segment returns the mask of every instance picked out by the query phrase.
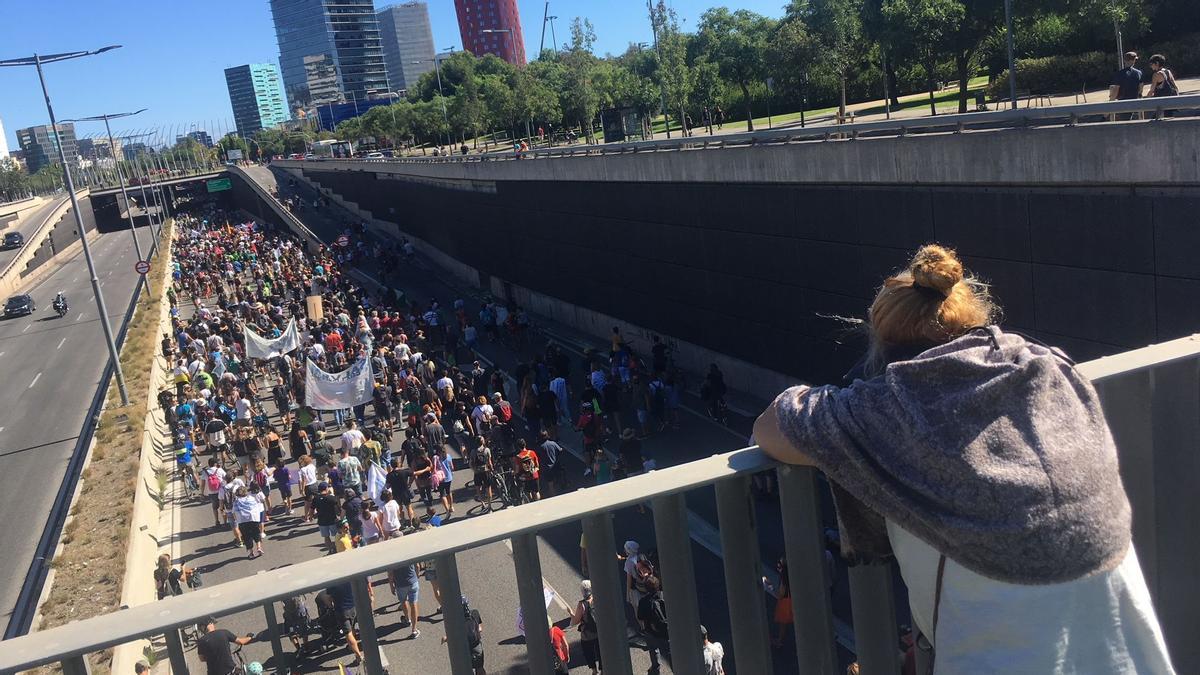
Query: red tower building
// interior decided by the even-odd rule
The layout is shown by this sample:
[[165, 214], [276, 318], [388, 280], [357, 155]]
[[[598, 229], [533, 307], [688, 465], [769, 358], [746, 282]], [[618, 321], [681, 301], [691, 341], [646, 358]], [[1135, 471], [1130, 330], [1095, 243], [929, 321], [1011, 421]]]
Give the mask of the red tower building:
[[465, 49], [478, 56], [493, 54], [517, 66], [523, 66], [526, 62], [522, 30], [516, 0], [455, 0], [455, 4], [462, 42]]

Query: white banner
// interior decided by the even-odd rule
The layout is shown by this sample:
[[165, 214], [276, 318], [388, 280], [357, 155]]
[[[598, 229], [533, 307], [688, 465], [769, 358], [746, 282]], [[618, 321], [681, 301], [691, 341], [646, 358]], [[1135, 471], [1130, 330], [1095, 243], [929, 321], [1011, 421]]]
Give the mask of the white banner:
[[251, 330], [248, 323], [244, 328], [245, 351], [248, 358], [270, 359], [295, 350], [300, 346], [300, 339], [294, 318], [289, 320], [287, 327], [279, 338], [271, 339], [263, 338]]
[[337, 373], [328, 373], [319, 368], [310, 360], [306, 361], [306, 376], [305, 395], [307, 405], [317, 410], [336, 410], [349, 408], [370, 402], [373, 396], [373, 378], [370, 362], [364, 358], [355, 362], [348, 370]]
[[381, 502], [381, 494], [387, 487], [385, 473], [383, 469], [375, 462], [371, 462], [367, 472], [366, 483], [366, 491], [369, 497], [377, 502]]

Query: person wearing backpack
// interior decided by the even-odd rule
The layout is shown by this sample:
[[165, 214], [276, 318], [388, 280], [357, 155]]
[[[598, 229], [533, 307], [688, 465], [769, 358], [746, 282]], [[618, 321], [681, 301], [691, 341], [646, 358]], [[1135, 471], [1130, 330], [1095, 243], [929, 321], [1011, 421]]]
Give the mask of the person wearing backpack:
[[540, 470], [539, 460], [536, 453], [528, 448], [524, 439], [517, 439], [518, 452], [513, 459], [516, 472], [522, 484], [522, 490], [528, 497], [530, 501], [536, 501], [540, 499], [540, 490], [539, 486]]
[[1172, 71], [1166, 67], [1166, 61], [1164, 55], [1156, 54], [1150, 57], [1149, 61], [1152, 75], [1147, 96], [1154, 97], [1175, 96], [1179, 94], [1179, 89]]
[[571, 626], [577, 626], [580, 633], [580, 643], [585, 662], [591, 670], [592, 675], [597, 675], [601, 663], [596, 618], [594, 612], [591, 581], [584, 579], [580, 585], [581, 597], [571, 618]]
[[216, 528], [221, 526], [220, 510], [221, 506], [221, 491], [224, 484], [225, 470], [220, 466], [216, 457], [209, 457], [207, 466], [202, 472], [202, 478], [201, 483], [204, 494], [208, 496], [212, 509]]
[[664, 656], [669, 658], [669, 649], [667, 619], [664, 596], [661, 591], [661, 584], [657, 576], [650, 576], [645, 581], [646, 593], [639, 602], [637, 608], [637, 617], [647, 644], [651, 665], [649, 673], [653, 674], [658, 672], [660, 667], [659, 658], [659, 651]]
[[[484, 652], [482, 639], [483, 635], [483, 624], [481, 616], [478, 610], [472, 609], [465, 595], [460, 598], [466, 625], [468, 643], [471, 654], [474, 675], [486, 675], [484, 664]], [[443, 636], [441, 642], [446, 645], [447, 637]]]

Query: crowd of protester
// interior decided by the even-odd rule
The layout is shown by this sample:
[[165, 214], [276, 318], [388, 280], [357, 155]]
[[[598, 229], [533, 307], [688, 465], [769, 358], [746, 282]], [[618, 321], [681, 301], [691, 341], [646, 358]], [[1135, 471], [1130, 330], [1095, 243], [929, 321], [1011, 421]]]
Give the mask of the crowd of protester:
[[[291, 236], [210, 208], [178, 219], [173, 272], [171, 333], [163, 335], [162, 350], [173, 365], [174, 390], [163, 390], [159, 399], [175, 434], [180, 473], [211, 506], [215, 527], [225, 527], [250, 559], [266, 554], [268, 531], [313, 522], [331, 555], [417, 532], [463, 516], [455, 506], [454, 489], [471, 480], [480, 513], [562, 492], [566, 485], [560, 436], [565, 427], [579, 430], [591, 480], [602, 482], [653, 467], [640, 442], [677, 424], [681, 385], [668, 371], [669, 349], [656, 338], [647, 365], [614, 330], [609, 355], [587, 354], [585, 372], [572, 373], [571, 359], [552, 343], [506, 373], [487, 364], [475, 351], [480, 341], [502, 341], [525, 353], [532, 351], [529, 314], [514, 305], [490, 301], [471, 317], [463, 301], [415, 303], [397, 289], [361, 284], [350, 271], [353, 264], [370, 261], [380, 270], [393, 269], [413, 256], [410, 244], [372, 241], [360, 225], [350, 225], [336, 244], [311, 250]], [[306, 360], [330, 374], [345, 371], [361, 359], [369, 360], [374, 381], [371, 402], [323, 412], [305, 405]], [[314, 599], [322, 641], [343, 644], [360, 660], [364, 654], [354, 629], [354, 604], [349, 584], [328, 588]], [[418, 581], [423, 575], [444, 610], [433, 564], [402, 565], [387, 576], [401, 609], [401, 622], [418, 638]], [[267, 360], [246, 357], [245, 329], [267, 340], [279, 338], [294, 319], [302, 341], [297, 350]], [[297, 650], [309, 650], [307, 599], [298, 597], [284, 609]], [[483, 672], [482, 619], [463, 599], [477, 672]], [[595, 673], [599, 666], [589, 608], [575, 620], [584, 640], [585, 661]], [[564, 673], [571, 658], [559, 628], [554, 654]], [[640, 618], [640, 597], [653, 596], [642, 579], [631, 611]], [[719, 372], [705, 383], [724, 391]], [[384, 482], [371, 489], [372, 466]], [[643, 566], [643, 576], [655, 576], [654, 566]], [[223, 662], [225, 643], [214, 660]]]

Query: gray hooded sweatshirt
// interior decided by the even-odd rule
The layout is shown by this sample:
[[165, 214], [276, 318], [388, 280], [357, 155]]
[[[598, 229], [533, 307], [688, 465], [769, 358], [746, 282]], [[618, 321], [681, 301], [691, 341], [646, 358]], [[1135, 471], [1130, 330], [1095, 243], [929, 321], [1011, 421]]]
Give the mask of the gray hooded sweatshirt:
[[1117, 454], [1094, 388], [1062, 355], [993, 326], [980, 329], [907, 360], [890, 363], [882, 375], [847, 387], [790, 388], [776, 399], [781, 432], [853, 499], [837, 499], [844, 550], [872, 555], [889, 552], [883, 518], [891, 520], [968, 569], [986, 577], [1017, 584], [1056, 584], [1114, 568], [1123, 558], [1131, 540], [1130, 508], [1118, 471]]

